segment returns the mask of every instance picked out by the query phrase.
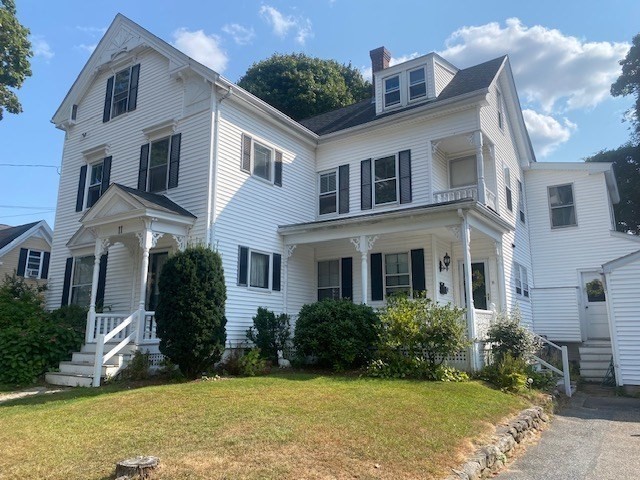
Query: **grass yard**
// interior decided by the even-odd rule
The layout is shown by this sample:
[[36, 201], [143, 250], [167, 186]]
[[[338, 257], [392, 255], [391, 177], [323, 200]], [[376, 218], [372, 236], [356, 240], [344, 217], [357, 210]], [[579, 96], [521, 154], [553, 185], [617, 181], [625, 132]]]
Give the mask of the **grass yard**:
[[137, 455], [156, 455], [162, 460], [157, 479], [215, 479], [386, 478], [438, 478], [452, 465], [451, 452], [461, 455], [472, 448], [471, 441], [491, 432], [491, 425], [527, 405], [524, 399], [493, 390], [477, 382], [447, 383], [370, 379], [306, 374], [277, 374], [272, 376], [153, 386], [127, 390], [114, 386], [97, 389], [80, 389], [0, 404], [0, 479], [111, 479], [117, 461]]

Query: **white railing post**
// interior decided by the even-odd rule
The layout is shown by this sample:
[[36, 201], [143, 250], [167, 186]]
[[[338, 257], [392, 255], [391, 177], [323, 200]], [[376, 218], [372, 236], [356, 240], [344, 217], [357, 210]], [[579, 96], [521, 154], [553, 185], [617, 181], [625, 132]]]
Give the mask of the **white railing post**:
[[565, 393], [568, 398], [572, 396], [570, 380], [569, 362], [568, 355], [568, 351], [567, 346], [562, 345], [561, 348], [562, 353], [563, 373], [564, 383], [565, 389]]
[[96, 341], [96, 348], [94, 362], [94, 372], [92, 386], [95, 387], [100, 387], [103, 360], [105, 336], [104, 334], [98, 334]]
[[96, 323], [96, 316], [95, 311], [89, 311], [87, 314], [87, 321], [85, 335], [85, 343], [92, 343], [94, 340], [94, 335]]

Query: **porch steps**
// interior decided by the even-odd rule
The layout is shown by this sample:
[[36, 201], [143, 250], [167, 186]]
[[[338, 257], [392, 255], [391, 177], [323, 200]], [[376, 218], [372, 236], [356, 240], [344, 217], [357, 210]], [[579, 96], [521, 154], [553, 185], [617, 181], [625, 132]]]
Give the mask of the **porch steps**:
[[611, 343], [606, 339], [601, 341], [588, 341], [579, 347], [580, 359], [580, 375], [583, 380], [590, 382], [601, 382], [605, 376], [609, 366], [612, 354]]
[[[45, 373], [45, 381], [53, 385], [90, 387], [93, 381], [95, 353], [96, 344], [84, 344], [81, 348], [81, 352], [73, 352], [71, 361], [62, 361], [59, 365], [59, 371]], [[130, 355], [127, 347], [124, 348], [125, 353], [120, 353], [115, 355], [107, 361], [107, 364], [102, 367], [101, 378], [107, 378], [116, 375], [128, 362]], [[110, 343], [105, 345], [105, 351], [109, 351], [117, 343]]]

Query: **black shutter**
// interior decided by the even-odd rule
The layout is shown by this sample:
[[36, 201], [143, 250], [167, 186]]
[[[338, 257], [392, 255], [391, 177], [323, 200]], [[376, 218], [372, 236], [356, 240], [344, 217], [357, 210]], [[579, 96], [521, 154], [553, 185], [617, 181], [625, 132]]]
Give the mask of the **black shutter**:
[[73, 263], [73, 259], [74, 258], [70, 257], [66, 259], [63, 288], [61, 303], [61, 306], [65, 306], [69, 304], [69, 296], [71, 285], [71, 278]]
[[139, 169], [138, 186], [138, 190], [146, 191], [147, 175], [149, 156], [150, 144], [145, 144], [141, 146]]
[[425, 276], [424, 253], [424, 249], [415, 249], [411, 251], [411, 262], [412, 284], [412, 289], [414, 293], [419, 292], [425, 292], [426, 290]]
[[272, 284], [272, 291], [281, 291], [281, 255], [274, 252], [273, 257], [273, 261]]
[[96, 301], [96, 305], [100, 307], [100, 308], [104, 307], [105, 288], [106, 282], [107, 262], [108, 258], [108, 254], [101, 255], [99, 266], [99, 272], [97, 288]]
[[77, 115], [78, 105], [74, 104], [72, 107], [71, 118], [71, 120], [75, 121], [77, 117]]
[[248, 247], [238, 246], [238, 261], [237, 284], [240, 286], [248, 286], [248, 257], [249, 251]]
[[251, 174], [251, 145], [252, 141], [251, 137], [245, 134], [242, 134], [241, 155], [241, 170]]
[[112, 97], [114, 81], [114, 77], [113, 76], [108, 79], [106, 87], [106, 92], [104, 104], [103, 119], [103, 123], [109, 121], [111, 113]]
[[20, 250], [18, 265], [17, 270], [17, 276], [24, 277], [25, 275], [26, 265], [27, 259], [28, 249], [22, 248]]
[[340, 214], [347, 213], [349, 212], [349, 164], [339, 166], [339, 193], [338, 208]]
[[180, 158], [181, 138], [181, 134], [176, 134], [171, 137], [170, 156], [169, 173], [168, 188], [174, 188], [178, 186], [179, 166]]
[[412, 199], [411, 172], [411, 150], [407, 150], [399, 152], [399, 174], [400, 196], [400, 204], [411, 203]]
[[85, 185], [87, 174], [87, 165], [83, 165], [80, 170], [79, 181], [77, 195], [76, 203], [76, 207], [75, 211], [78, 212], [82, 211], [83, 209], [85, 190]]
[[43, 260], [41, 272], [41, 277], [42, 279], [46, 279], [48, 278], [48, 274], [50, 259], [50, 253], [48, 252], [43, 252]]
[[353, 298], [353, 272], [352, 263], [353, 265], [352, 257], [345, 257], [341, 259], [341, 297], [352, 300]]
[[382, 253], [377, 253], [375, 254], [371, 254], [370, 258], [371, 268], [371, 300], [374, 301], [383, 300], [383, 281], [382, 258]]
[[367, 210], [372, 208], [372, 184], [371, 159], [361, 161], [361, 210]]
[[101, 190], [101, 195], [106, 191], [109, 186], [110, 182], [110, 173], [112, 161], [112, 156], [103, 158], [103, 163], [102, 177]]
[[137, 105], [137, 97], [138, 91], [139, 75], [140, 65], [138, 64], [131, 68], [130, 78], [130, 82], [128, 100], [128, 104], [127, 111], [132, 111], [136, 109]]
[[276, 150], [275, 155], [275, 168], [274, 181], [274, 185], [282, 187], [283, 156], [282, 152]]

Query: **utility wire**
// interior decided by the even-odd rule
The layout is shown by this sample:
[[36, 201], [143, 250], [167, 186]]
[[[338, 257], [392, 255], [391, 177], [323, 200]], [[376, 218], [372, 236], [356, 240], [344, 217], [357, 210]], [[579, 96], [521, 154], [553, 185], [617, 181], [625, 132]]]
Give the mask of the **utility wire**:
[[0, 166], [15, 167], [27, 167], [48, 168], [55, 168], [58, 174], [60, 175], [60, 167], [58, 166], [53, 165], [37, 164], [18, 164], [4, 163], [0, 163]]
[[0, 205], [0, 208], [22, 209], [42, 209], [55, 210], [55, 207], [41, 206], [25, 206], [5, 205]]
[[28, 213], [12, 215], [6, 215], [0, 216], [0, 218], [9, 218], [23, 216], [37, 215], [49, 213], [52, 211], [50, 210], [48, 211], [44, 211]]

